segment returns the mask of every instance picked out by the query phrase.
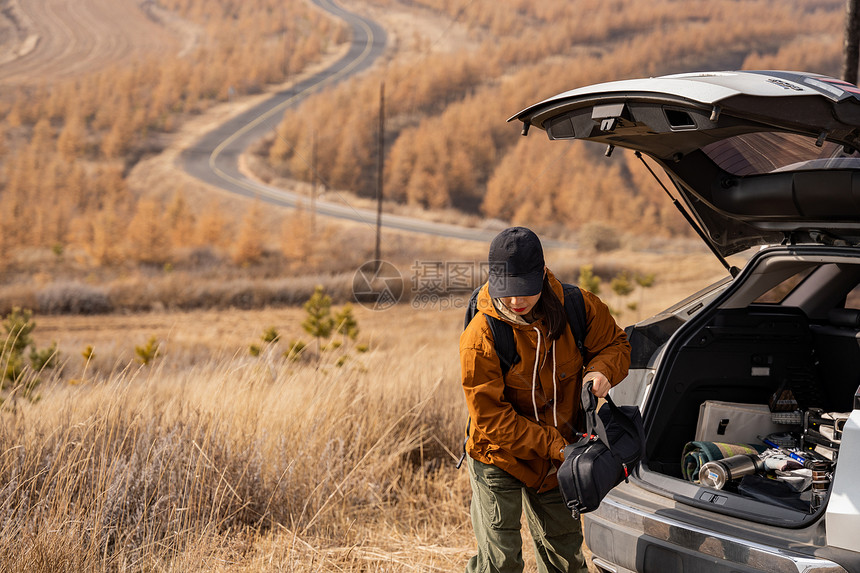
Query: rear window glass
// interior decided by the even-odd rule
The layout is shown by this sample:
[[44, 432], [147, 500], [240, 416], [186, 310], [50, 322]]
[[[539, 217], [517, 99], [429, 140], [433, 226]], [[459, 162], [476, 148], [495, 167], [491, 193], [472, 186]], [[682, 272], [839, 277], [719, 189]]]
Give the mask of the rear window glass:
[[[740, 176], [767, 173], [779, 170], [810, 168], [825, 168], [829, 165], [811, 164], [806, 162], [836, 157], [842, 152], [842, 146], [829, 142], [824, 142], [822, 146], [818, 147], [814, 138], [788, 133], [765, 132], [745, 134], [728, 138], [704, 147], [703, 151], [722, 169], [734, 175]], [[856, 159], [850, 167], [860, 168], [860, 159]]]
[[800, 284], [818, 267], [808, 267], [797, 273], [789, 277], [763, 294], [754, 301], [757, 303], [762, 303], [779, 304]]

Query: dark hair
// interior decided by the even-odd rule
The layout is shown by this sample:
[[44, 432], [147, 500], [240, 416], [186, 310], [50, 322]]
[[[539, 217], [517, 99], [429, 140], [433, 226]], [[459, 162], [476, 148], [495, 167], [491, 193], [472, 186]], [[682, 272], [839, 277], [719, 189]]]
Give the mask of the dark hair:
[[551, 286], [547, 275], [545, 274], [543, 280], [543, 285], [540, 297], [536, 305], [536, 309], [545, 319], [551, 340], [559, 340], [563, 334], [567, 324], [567, 316], [562, 303], [556, 295]]

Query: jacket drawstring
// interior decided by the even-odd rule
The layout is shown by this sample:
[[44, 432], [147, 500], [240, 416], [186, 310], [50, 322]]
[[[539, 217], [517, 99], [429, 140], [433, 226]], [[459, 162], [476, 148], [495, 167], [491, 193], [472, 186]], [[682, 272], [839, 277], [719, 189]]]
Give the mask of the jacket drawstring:
[[552, 345], [553, 365], [552, 377], [553, 383], [553, 412], [554, 426], [557, 427], [558, 426], [557, 415], [557, 394], [556, 371], [556, 346], [553, 340], [550, 344]]
[[[540, 361], [541, 337], [541, 332], [537, 327], [533, 327], [537, 334], [537, 339], [535, 361], [533, 372], [532, 389], [532, 400], [535, 418], [538, 423], [540, 422], [536, 399], [536, 392], [538, 376], [538, 369]], [[557, 389], [556, 374], [557, 370], [556, 351], [556, 346], [553, 341], [549, 341], [552, 351], [552, 370], [553, 392], [553, 416], [554, 426], [558, 427], [557, 414]]]
[[532, 389], [532, 399], [535, 418], [538, 423], [540, 422], [537, 406], [536, 397], [536, 390], [538, 375], [538, 367], [540, 360], [541, 336], [540, 330], [536, 327], [533, 327], [537, 334], [537, 339], [535, 361], [533, 372]]

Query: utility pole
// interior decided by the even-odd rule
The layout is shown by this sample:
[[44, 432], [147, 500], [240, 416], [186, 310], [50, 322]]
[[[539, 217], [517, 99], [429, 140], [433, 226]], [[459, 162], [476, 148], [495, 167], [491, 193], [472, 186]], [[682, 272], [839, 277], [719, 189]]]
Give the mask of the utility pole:
[[290, 79], [290, 61], [295, 48], [293, 40], [293, 31], [289, 28], [288, 23], [291, 19], [288, 13], [287, 3], [285, 2], [283, 6], [283, 34], [284, 38], [283, 69], [284, 76], [283, 81], [285, 82]]
[[381, 262], [381, 227], [382, 211], [383, 189], [384, 155], [384, 81], [380, 86], [380, 91], [378, 129], [377, 185], [377, 211], [376, 234], [375, 257], [377, 271]]
[[846, 8], [845, 31], [843, 46], [843, 60], [842, 79], [852, 84], [857, 84], [858, 76], [858, 59], [860, 59], [860, 0], [846, 0]]
[[315, 235], [316, 208], [316, 200], [318, 184], [317, 167], [317, 139], [316, 139], [315, 130], [312, 134], [311, 170], [312, 170], [311, 184], [310, 227], [310, 233], [312, 237]]

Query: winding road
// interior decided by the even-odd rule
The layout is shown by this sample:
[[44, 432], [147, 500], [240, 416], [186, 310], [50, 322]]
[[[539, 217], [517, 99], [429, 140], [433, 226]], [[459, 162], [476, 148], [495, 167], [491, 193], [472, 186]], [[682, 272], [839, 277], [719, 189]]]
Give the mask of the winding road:
[[[312, 0], [316, 5], [345, 21], [352, 28], [352, 43], [347, 53], [331, 66], [239, 115], [206, 134], [181, 154], [180, 161], [185, 171], [200, 180], [230, 192], [261, 199], [270, 203], [290, 207], [307, 203], [308, 198], [303, 195], [266, 185], [245, 176], [239, 169], [239, 157], [251, 144], [276, 128], [286, 109], [294, 107], [321, 89], [335, 84], [370, 67], [386, 48], [386, 32], [379, 24], [360, 15], [344, 10], [330, 0]], [[489, 242], [497, 231], [465, 227], [388, 214], [382, 214], [382, 227], [448, 237]], [[315, 203], [317, 214], [366, 223], [375, 229], [377, 215], [375, 210], [360, 208], [318, 200]]]

